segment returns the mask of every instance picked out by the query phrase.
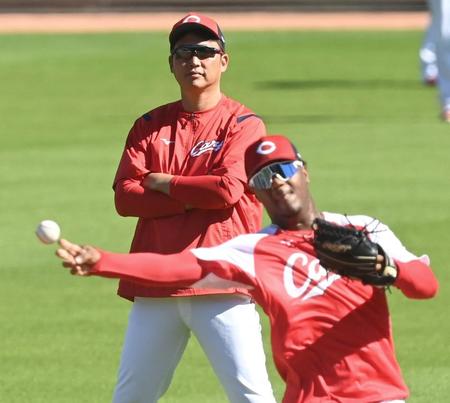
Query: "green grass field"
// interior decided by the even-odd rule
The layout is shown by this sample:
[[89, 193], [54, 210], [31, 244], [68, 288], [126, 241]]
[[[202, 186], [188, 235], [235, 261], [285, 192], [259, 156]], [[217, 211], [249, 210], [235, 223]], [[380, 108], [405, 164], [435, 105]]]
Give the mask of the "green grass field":
[[[10, 403], [100, 403], [110, 401], [130, 304], [115, 296], [116, 282], [111, 280], [72, 278], [62, 270], [53, 255], [54, 247], [40, 245], [33, 234], [36, 224], [47, 217], [59, 221], [67, 238], [122, 252], [127, 251], [136, 220], [119, 218], [114, 211], [111, 184], [128, 129], [140, 114], [160, 104], [178, 99], [178, 88], [167, 69], [167, 35], [159, 33], [95, 35], [0, 35], [0, 163], [1, 195], [0, 202], [1, 300], [0, 401]], [[421, 38], [421, 32], [330, 32], [240, 33], [227, 33], [232, 65], [223, 80], [223, 92], [243, 102], [263, 116], [271, 133], [282, 133], [293, 139], [309, 163], [313, 191], [320, 209], [350, 213], [367, 213], [386, 221], [412, 251], [430, 255], [441, 285], [439, 297], [429, 301], [410, 301], [394, 290], [390, 299], [398, 356], [411, 392], [411, 403], [447, 402], [450, 394], [450, 369], [448, 304], [450, 275], [447, 269], [450, 217], [450, 176], [449, 171], [450, 127], [439, 120], [436, 90], [423, 87], [419, 81], [417, 52]], [[194, 339], [190, 344], [163, 403], [226, 402], [224, 394]], [[274, 369], [269, 351], [267, 323], [265, 333], [271, 378], [279, 399], [284, 388]]]

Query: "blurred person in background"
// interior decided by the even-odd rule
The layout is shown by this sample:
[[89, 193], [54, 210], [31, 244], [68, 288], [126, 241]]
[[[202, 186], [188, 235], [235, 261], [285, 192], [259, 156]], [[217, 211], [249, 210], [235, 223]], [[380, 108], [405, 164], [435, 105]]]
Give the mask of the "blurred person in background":
[[423, 83], [430, 86], [434, 86], [437, 84], [438, 76], [438, 71], [436, 53], [436, 39], [438, 32], [436, 22], [432, 17], [430, 12], [430, 21], [424, 35], [421, 47], [419, 53], [420, 64], [421, 74], [421, 79]]
[[[429, 30], [435, 42], [436, 65], [437, 83], [439, 92], [440, 106], [440, 113], [442, 118], [445, 122], [450, 123], [450, 0], [429, 0], [429, 5], [431, 13], [431, 26]], [[430, 52], [427, 54], [430, 56]]]

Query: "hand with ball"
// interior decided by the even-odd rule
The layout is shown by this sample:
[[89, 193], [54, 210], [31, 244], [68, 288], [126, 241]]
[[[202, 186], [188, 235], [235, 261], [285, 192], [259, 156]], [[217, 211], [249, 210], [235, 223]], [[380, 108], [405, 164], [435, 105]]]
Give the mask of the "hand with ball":
[[70, 269], [70, 274], [81, 276], [89, 276], [93, 266], [100, 260], [101, 256], [100, 252], [92, 246], [88, 245], [82, 246], [63, 239], [59, 241], [60, 247], [56, 252], [56, 254], [63, 262], [63, 266]]
[[42, 243], [47, 244], [51, 244], [55, 243], [59, 241], [61, 235], [61, 231], [59, 225], [55, 221], [49, 220], [44, 220], [39, 223], [35, 232], [38, 238]]

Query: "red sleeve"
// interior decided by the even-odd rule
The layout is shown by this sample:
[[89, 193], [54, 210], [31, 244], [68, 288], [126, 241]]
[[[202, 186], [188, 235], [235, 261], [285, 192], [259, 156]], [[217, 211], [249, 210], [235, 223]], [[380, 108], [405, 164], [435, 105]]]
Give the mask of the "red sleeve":
[[252, 113], [241, 117], [233, 132], [225, 143], [221, 163], [206, 176], [175, 176], [170, 183], [170, 196], [177, 200], [195, 207], [207, 209], [222, 209], [234, 205], [241, 197], [244, 191], [247, 180], [245, 172], [244, 152], [248, 146], [266, 134], [266, 129], [264, 124], [260, 118]]
[[124, 216], [131, 216], [145, 218], [154, 218], [185, 213], [185, 205], [180, 201], [174, 199], [166, 194], [148, 189], [141, 186], [140, 181], [128, 179], [119, 181], [116, 185], [115, 190], [115, 206], [119, 215]]
[[147, 253], [117, 254], [104, 251], [101, 251], [101, 258], [92, 269], [91, 275], [112, 278], [118, 278], [152, 287], [185, 287], [191, 285], [206, 275], [195, 256], [189, 251], [184, 251], [178, 254], [166, 255]]
[[394, 284], [398, 288], [402, 291], [403, 294], [409, 298], [418, 299], [425, 299], [434, 297], [438, 290], [438, 282], [431, 269], [428, 265], [418, 259], [407, 262], [395, 261], [398, 269], [398, 276]]
[[113, 185], [115, 193], [115, 206], [118, 213], [122, 216], [130, 216], [146, 218], [153, 218], [185, 213], [185, 207], [183, 203], [159, 192], [146, 189], [140, 184], [143, 179], [150, 171], [146, 167], [146, 138], [149, 127], [149, 123], [142, 117], [136, 121], [129, 134], [126, 143], [116, 174]]
[[239, 201], [244, 191], [244, 185], [239, 179], [226, 175], [224, 176], [176, 176], [171, 180], [170, 187], [170, 193], [171, 197], [184, 203], [198, 208], [209, 209], [221, 209], [230, 207]]

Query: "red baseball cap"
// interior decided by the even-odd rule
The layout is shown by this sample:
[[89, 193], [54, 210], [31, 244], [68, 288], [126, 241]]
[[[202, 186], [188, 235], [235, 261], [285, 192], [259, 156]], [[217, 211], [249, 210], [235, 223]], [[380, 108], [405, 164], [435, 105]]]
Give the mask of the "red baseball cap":
[[248, 147], [245, 153], [245, 166], [247, 177], [250, 178], [265, 166], [277, 162], [285, 162], [298, 160], [302, 160], [301, 156], [295, 147], [286, 136], [279, 135], [273, 135], [269, 136], [265, 136]]
[[224, 49], [225, 47], [225, 39], [219, 26], [216, 21], [204, 15], [194, 12], [190, 12], [173, 26], [169, 36], [170, 48], [172, 50], [176, 42], [185, 34], [191, 31], [201, 31], [205, 32], [215, 39], [219, 41], [221, 48]]

